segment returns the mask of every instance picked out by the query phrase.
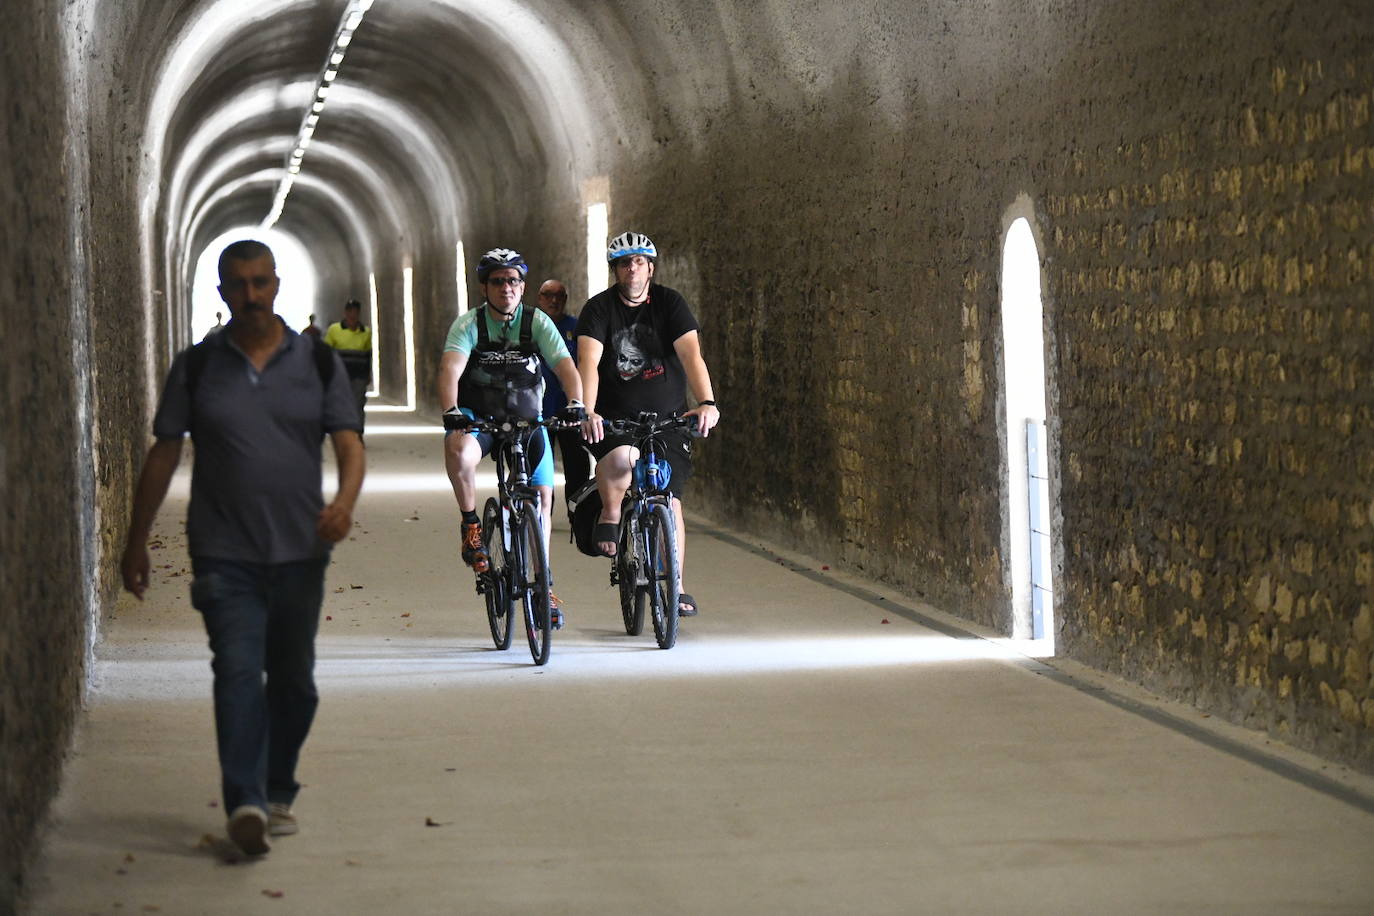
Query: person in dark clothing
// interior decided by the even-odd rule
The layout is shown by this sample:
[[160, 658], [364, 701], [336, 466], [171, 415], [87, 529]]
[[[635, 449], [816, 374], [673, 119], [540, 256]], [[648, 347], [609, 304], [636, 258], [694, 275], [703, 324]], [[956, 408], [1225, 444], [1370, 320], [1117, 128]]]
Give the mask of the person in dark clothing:
[[[597, 460], [596, 474], [603, 510], [595, 535], [602, 552], [609, 556], [615, 553], [621, 501], [630, 483], [634, 456], [629, 436], [606, 436], [602, 419], [635, 419], [644, 410], [662, 415], [685, 410], [689, 390], [698, 405], [683, 414], [696, 417], [700, 435], [707, 436], [720, 420], [709, 373], [701, 352], [697, 321], [687, 301], [675, 290], [652, 282], [658, 250], [652, 241], [642, 233], [626, 232], [611, 241], [606, 256], [616, 279], [613, 286], [588, 300], [580, 314], [577, 332], [578, 365], [588, 417], [583, 431]], [[673, 493], [680, 569], [685, 569], [686, 539], [680, 501], [683, 485], [691, 473], [691, 441], [685, 433], [669, 437], [668, 459], [673, 468], [669, 488]], [[699, 610], [695, 599], [684, 591], [680, 598], [679, 614], [692, 617]]]
[[[295, 834], [299, 826], [291, 807], [299, 790], [294, 771], [319, 701], [313, 677], [315, 640], [331, 547], [349, 534], [365, 466], [358, 416], [339, 357], [289, 329], [274, 311], [279, 284], [272, 252], [261, 242], [246, 240], [228, 246], [219, 259], [220, 293], [232, 315], [224, 331], [179, 354], [171, 365], [154, 422], [155, 442], [148, 453], [137, 486], [121, 568], [124, 586], [141, 600], [151, 580], [147, 538], [181, 456], [185, 434], [189, 433], [195, 446], [187, 529], [193, 574], [190, 599], [205, 623], [213, 656], [215, 718], [224, 808], [231, 840], [247, 855], [261, 855], [270, 849], [269, 835]], [[323, 436], [331, 438], [339, 470], [338, 494], [326, 505], [320, 484]]]
[[[557, 436], [565, 484], [565, 497], [575, 493], [589, 478], [591, 473], [590, 460], [581, 431], [576, 428], [557, 431]], [[575, 335], [578, 319], [566, 311], [568, 296], [566, 287], [560, 280], [548, 279], [540, 287], [537, 301], [539, 309], [547, 315], [559, 332], [575, 362]], [[568, 399], [556, 374], [546, 362], [544, 368], [545, 392], [543, 404], [543, 417], [556, 416], [566, 405]]]

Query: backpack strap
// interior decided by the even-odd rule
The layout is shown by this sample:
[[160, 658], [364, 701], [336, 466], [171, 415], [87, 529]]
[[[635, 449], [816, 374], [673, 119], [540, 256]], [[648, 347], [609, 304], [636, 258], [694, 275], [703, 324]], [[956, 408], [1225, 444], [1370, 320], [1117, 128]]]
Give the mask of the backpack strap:
[[[185, 367], [185, 383], [189, 401], [193, 407], [195, 391], [209, 357], [208, 341], [202, 340], [187, 349]], [[332, 380], [336, 365], [333, 348], [323, 342], [320, 337], [311, 335], [313, 358], [317, 373], [326, 392]]]
[[490, 337], [487, 326], [487, 307], [484, 305], [478, 309], [478, 313], [476, 318], [477, 342], [477, 347], [484, 347], [490, 343]]
[[532, 330], [534, 317], [534, 309], [526, 306], [522, 315], [522, 320], [519, 335], [519, 341], [520, 349], [525, 352], [529, 352], [531, 348], [533, 336]]
[[185, 383], [188, 396], [193, 401], [195, 391], [201, 375], [209, 356], [209, 352], [204, 340], [187, 348], [185, 364]]

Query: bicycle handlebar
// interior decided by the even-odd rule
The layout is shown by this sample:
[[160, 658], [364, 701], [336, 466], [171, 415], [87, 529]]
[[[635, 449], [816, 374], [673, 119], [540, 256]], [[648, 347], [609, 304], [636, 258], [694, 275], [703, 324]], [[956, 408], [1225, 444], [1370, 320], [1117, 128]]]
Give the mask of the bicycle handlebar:
[[499, 420], [493, 418], [479, 419], [469, 419], [465, 430], [496, 435], [503, 434], [509, 435], [517, 432], [533, 430], [539, 428], [575, 428], [581, 426], [579, 421], [568, 422], [555, 417], [545, 419], [527, 418], [518, 418]]
[[651, 412], [644, 412], [636, 419], [621, 419], [603, 420], [604, 426], [613, 433], [634, 435], [640, 437], [651, 435], [672, 428], [688, 427], [689, 435], [699, 437], [698, 417], [694, 416], [689, 417], [673, 414], [663, 419], [658, 419], [658, 414]]

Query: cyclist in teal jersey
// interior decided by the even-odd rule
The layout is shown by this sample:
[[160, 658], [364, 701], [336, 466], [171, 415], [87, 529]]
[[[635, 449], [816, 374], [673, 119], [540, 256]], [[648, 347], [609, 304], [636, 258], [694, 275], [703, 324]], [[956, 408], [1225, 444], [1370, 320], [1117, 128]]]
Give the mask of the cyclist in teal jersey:
[[[570, 399], [562, 414], [569, 420], [582, 419], [582, 383], [557, 327], [544, 313], [521, 303], [528, 268], [520, 253], [499, 247], [484, 254], [475, 270], [484, 295], [483, 305], [453, 321], [444, 347], [438, 378], [439, 405], [445, 414], [445, 464], [462, 516], [462, 560], [480, 574], [490, 565], [482, 542], [477, 507], [476, 467], [493, 445], [489, 434], [455, 434], [471, 419], [539, 418], [544, 390], [539, 357], [552, 368]], [[540, 502], [546, 550], [550, 528], [553, 477], [552, 456], [545, 431], [539, 428], [526, 446]]]

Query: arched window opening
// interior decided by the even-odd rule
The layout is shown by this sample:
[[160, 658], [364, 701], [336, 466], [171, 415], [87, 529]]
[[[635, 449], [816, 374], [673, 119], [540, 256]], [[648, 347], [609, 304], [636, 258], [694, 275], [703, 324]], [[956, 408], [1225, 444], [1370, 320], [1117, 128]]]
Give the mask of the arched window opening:
[[1046, 640], [1046, 651], [1053, 653], [1053, 602], [1051, 524], [1046, 433], [1046, 378], [1040, 268], [1040, 260], [1031, 228], [1026, 218], [1016, 218], [1008, 230], [1003, 250], [1002, 311], [1005, 395], [1008, 514], [1013, 631], [1014, 637]]
[[376, 277], [375, 272], [369, 272], [370, 321], [373, 332], [372, 367], [372, 382], [368, 393], [368, 397], [380, 397], [380, 334], [379, 311]]
[[457, 315], [463, 315], [470, 309], [468, 294], [468, 278], [466, 272], [466, 261], [464, 243], [460, 239], [456, 245], [456, 278], [457, 300]]
[[589, 205], [587, 209], [587, 297], [589, 298], [607, 287], [607, 273], [606, 248], [609, 238], [608, 205], [604, 202], [597, 202]]

